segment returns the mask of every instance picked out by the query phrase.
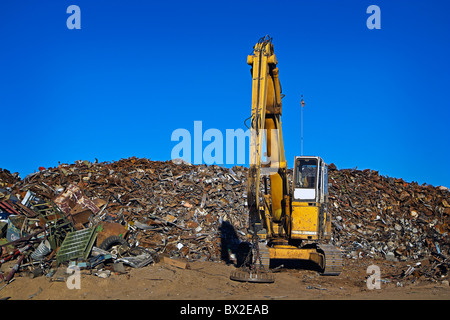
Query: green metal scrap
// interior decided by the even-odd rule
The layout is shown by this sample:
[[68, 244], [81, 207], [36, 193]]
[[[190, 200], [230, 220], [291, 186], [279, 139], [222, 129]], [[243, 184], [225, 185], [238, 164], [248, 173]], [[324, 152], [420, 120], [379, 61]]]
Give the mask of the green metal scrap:
[[71, 232], [66, 236], [60, 248], [57, 253], [56, 258], [58, 266], [62, 262], [78, 259], [87, 260], [95, 240], [98, 232], [98, 228], [89, 228]]
[[44, 220], [46, 225], [48, 229], [48, 239], [50, 243], [52, 250], [56, 250], [59, 246], [60, 247], [67, 235], [75, 230], [73, 225], [67, 218], [63, 212], [52, 202], [51, 201], [44, 203], [32, 203], [33, 209], [38, 212], [39, 216]]

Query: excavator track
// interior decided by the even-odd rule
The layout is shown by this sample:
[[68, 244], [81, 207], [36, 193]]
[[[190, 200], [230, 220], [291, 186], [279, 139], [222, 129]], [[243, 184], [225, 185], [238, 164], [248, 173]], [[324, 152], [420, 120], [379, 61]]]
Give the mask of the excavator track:
[[321, 275], [328, 276], [337, 276], [342, 272], [343, 268], [343, 260], [341, 251], [333, 245], [329, 244], [321, 244], [317, 246], [319, 250], [324, 256], [324, 265], [322, 266], [322, 270]]

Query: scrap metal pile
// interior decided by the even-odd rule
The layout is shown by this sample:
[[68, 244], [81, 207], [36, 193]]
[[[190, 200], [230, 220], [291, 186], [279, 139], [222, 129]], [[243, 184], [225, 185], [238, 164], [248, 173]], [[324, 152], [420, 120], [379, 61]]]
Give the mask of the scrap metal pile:
[[[47, 255], [46, 260], [56, 259], [64, 244], [64, 235], [88, 229], [95, 229], [96, 240], [78, 256], [61, 257], [61, 263], [88, 257], [84, 255], [90, 248], [109, 249], [107, 244], [122, 245], [122, 249], [116, 249], [114, 258], [134, 267], [139, 267], [157, 260], [159, 255], [188, 260], [203, 260], [216, 261], [229, 258], [229, 250], [242, 240], [247, 223], [243, 196], [245, 188], [246, 171], [242, 166], [231, 169], [214, 166], [194, 166], [176, 161], [156, 162], [145, 159], [130, 158], [110, 163], [95, 163], [80, 161], [70, 165], [62, 164], [55, 168], [43, 169], [19, 181], [5, 180], [1, 189], [3, 196], [0, 200], [4, 204], [4, 218], [8, 228], [3, 247], [10, 246], [10, 250], [4, 250], [3, 255], [11, 256], [11, 245], [29, 245], [29, 236], [41, 230], [40, 237], [27, 250], [31, 252], [43, 241], [43, 235], [53, 237], [52, 255]], [[60, 238], [55, 239], [49, 230], [42, 232], [49, 223], [51, 227], [53, 219], [43, 216], [39, 210], [43, 207], [52, 207], [51, 213], [63, 219], [59, 224], [64, 226], [68, 224], [72, 227], [56, 235]], [[136, 254], [145, 258], [136, 262]], [[56, 233], [59, 228], [52, 226]], [[15, 233], [10, 232], [13, 227]]]
[[329, 167], [329, 181], [330, 185], [329, 198], [329, 208], [333, 214], [334, 241], [343, 251], [345, 256], [355, 259], [364, 257], [381, 258], [391, 261], [406, 261], [414, 263], [406, 274], [410, 275], [413, 269], [416, 277], [423, 276], [432, 279], [439, 279], [448, 276], [450, 249], [450, 193], [448, 188], [442, 186], [420, 185], [415, 182], [408, 183], [401, 179], [383, 176], [376, 171], [368, 169], [364, 170], [346, 169], [338, 170], [332, 163]]
[[[22, 266], [27, 265], [32, 270], [38, 266], [46, 272], [56, 263], [71, 263], [82, 260], [85, 266], [92, 267], [107, 259], [134, 267], [141, 267], [153, 262], [161, 255], [193, 261], [200, 260], [215, 261], [228, 260], [239, 243], [245, 240], [248, 217], [246, 202], [247, 167], [224, 168], [220, 166], [192, 165], [177, 160], [162, 162], [135, 157], [113, 162], [96, 163], [81, 161], [41, 170], [22, 179], [6, 170], [0, 170], [0, 208], [3, 224], [2, 263], [9, 259], [23, 259]], [[446, 276], [450, 252], [449, 239], [450, 193], [447, 188], [407, 183], [401, 179], [385, 177], [372, 170], [338, 169], [333, 165], [329, 166], [329, 205], [333, 218], [333, 243], [340, 247], [347, 258], [358, 259], [368, 257], [390, 260], [414, 261], [416, 271], [429, 278]], [[68, 249], [76, 235], [84, 236], [78, 255], [70, 255]]]

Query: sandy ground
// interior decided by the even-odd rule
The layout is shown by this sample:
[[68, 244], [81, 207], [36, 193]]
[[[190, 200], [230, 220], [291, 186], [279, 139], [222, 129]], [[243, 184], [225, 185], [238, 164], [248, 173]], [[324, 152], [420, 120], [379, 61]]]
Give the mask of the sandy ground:
[[[447, 282], [433, 282], [417, 279], [397, 279], [393, 276], [400, 274], [406, 266], [399, 263], [393, 264], [385, 261], [355, 260], [345, 260], [344, 271], [338, 276], [321, 276], [315, 270], [295, 269], [280, 269], [275, 274], [275, 282], [270, 284], [238, 282], [230, 280], [230, 272], [236, 269], [233, 265], [217, 262], [192, 262], [189, 269], [182, 269], [162, 262], [138, 269], [127, 267], [124, 274], [113, 273], [107, 278], [101, 278], [86, 270], [81, 270], [79, 288], [68, 289], [67, 280], [53, 281], [43, 275], [32, 279], [24, 272], [17, 274], [15, 280], [0, 290], [0, 298], [10, 300], [192, 300], [225, 300], [229, 301], [248, 300], [262, 301], [277, 300], [384, 300], [450, 300], [450, 288]], [[367, 267], [373, 264], [379, 266], [381, 273], [380, 289], [368, 289], [366, 280], [368, 276]], [[60, 268], [57, 272], [63, 274], [64, 270]], [[2, 269], [9, 267], [5, 264]]]

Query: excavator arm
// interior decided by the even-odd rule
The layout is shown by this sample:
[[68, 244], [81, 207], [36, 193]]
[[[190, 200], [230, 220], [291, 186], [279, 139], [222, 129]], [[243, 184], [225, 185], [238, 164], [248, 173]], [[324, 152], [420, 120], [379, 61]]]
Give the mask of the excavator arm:
[[[261, 206], [269, 206], [268, 210], [271, 214], [273, 221], [278, 222], [286, 215], [288, 187], [286, 170], [287, 166], [284, 149], [280, 118], [282, 111], [282, 96], [276, 57], [273, 48], [272, 39], [267, 36], [260, 39], [254, 47], [252, 54], [247, 57], [247, 62], [252, 68], [252, 97], [251, 118], [250, 161], [248, 177], [247, 194], [249, 214], [249, 231], [255, 234], [265, 226], [266, 231], [271, 232], [270, 224], [264, 215], [265, 210], [261, 210]], [[261, 176], [266, 180], [268, 175], [270, 179], [270, 197], [261, 198]], [[264, 136], [266, 144], [264, 151]], [[262, 205], [260, 199], [265, 199]], [[271, 203], [267, 203], [269, 198]]]

